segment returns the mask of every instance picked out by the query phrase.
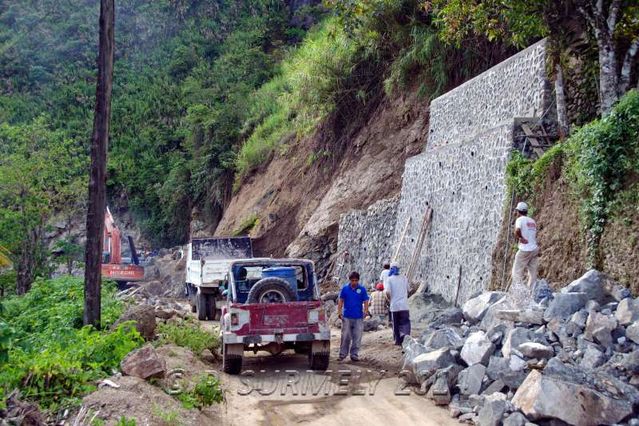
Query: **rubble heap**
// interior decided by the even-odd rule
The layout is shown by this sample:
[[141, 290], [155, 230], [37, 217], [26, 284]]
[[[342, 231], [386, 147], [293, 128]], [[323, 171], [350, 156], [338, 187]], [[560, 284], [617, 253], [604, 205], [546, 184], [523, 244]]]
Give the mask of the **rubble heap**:
[[552, 293], [542, 280], [526, 298], [501, 292], [486, 292], [468, 300], [461, 308], [450, 307], [416, 339], [407, 337], [404, 342], [404, 368], [413, 382], [421, 386], [422, 392], [439, 405], [448, 405], [452, 417], [482, 426], [492, 425], [561, 424], [584, 425], [619, 424], [639, 425], [637, 418], [639, 404], [639, 299], [633, 299], [627, 289], [594, 269], [558, 292]]

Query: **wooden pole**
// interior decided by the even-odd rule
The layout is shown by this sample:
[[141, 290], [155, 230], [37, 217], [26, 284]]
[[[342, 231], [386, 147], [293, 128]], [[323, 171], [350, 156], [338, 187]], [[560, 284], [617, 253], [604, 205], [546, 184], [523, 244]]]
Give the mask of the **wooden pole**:
[[86, 227], [87, 237], [85, 257], [84, 308], [83, 321], [85, 325], [92, 325], [99, 329], [101, 320], [101, 263], [106, 202], [106, 165], [108, 145], [112, 87], [114, 54], [114, 29], [115, 9], [114, 0], [100, 0], [99, 34], [98, 72], [96, 88], [96, 98], [93, 127], [91, 142], [91, 163]]
[[399, 254], [400, 249], [403, 243], [408, 227], [412, 220], [412, 217], [409, 217], [407, 220], [402, 233], [399, 241], [395, 251], [391, 259], [391, 263], [396, 261]]

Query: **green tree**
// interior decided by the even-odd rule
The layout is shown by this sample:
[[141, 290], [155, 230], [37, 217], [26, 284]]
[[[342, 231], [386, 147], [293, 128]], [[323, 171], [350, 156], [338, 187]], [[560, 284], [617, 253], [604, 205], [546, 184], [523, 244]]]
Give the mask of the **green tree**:
[[17, 273], [16, 294], [26, 294], [37, 275], [42, 274], [46, 265], [47, 251], [43, 243], [46, 222], [55, 210], [69, 201], [65, 189], [80, 179], [84, 155], [75, 142], [65, 137], [62, 131], [54, 131], [49, 128], [46, 117], [40, 116], [30, 124], [13, 126], [5, 123], [0, 126], [0, 242], [8, 251]]

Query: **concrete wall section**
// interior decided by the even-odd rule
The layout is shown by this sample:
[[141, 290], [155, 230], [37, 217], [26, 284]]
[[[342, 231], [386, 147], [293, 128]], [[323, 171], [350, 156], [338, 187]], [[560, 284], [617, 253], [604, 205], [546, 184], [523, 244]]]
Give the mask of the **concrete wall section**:
[[549, 104], [549, 85], [545, 78], [545, 42], [541, 41], [455, 89], [432, 101], [430, 107], [430, 125], [428, 143], [423, 153], [406, 162], [396, 228], [402, 230], [409, 217], [413, 219], [397, 259], [407, 271], [418, 239], [426, 204], [433, 208], [431, 228], [416, 264], [413, 282], [427, 284], [430, 291], [440, 293], [451, 302], [455, 299], [460, 265], [462, 269], [458, 302], [462, 303], [489, 284], [491, 271], [491, 255], [496, 243], [501, 223], [506, 189], [505, 182], [505, 171], [509, 156], [514, 146], [513, 127], [515, 117], [542, 116]]
[[462, 281], [459, 297], [460, 301], [468, 299], [474, 293], [483, 289], [490, 280], [492, 250], [497, 239], [505, 193], [505, 170], [512, 144], [512, 125], [502, 125], [478, 136], [470, 142], [444, 146], [412, 158], [406, 164], [400, 204], [397, 213], [397, 235], [403, 230], [409, 218], [413, 218], [399, 251], [398, 260], [404, 271], [408, 270], [419, 235], [426, 206], [431, 206], [433, 213], [430, 230], [417, 261], [413, 281], [427, 284], [430, 291], [442, 294], [448, 301], [454, 301], [459, 277], [459, 266], [462, 266]]
[[448, 144], [470, 140], [474, 135], [504, 124], [511, 124], [514, 117], [541, 117], [547, 105], [547, 86], [545, 64], [545, 40], [542, 40], [431, 102], [430, 109], [430, 124], [427, 149], [432, 149]]
[[[369, 286], [378, 279], [384, 262], [390, 260], [392, 248], [395, 238], [396, 213], [399, 200], [397, 196], [388, 200], [381, 200], [375, 203], [365, 210], [357, 210], [341, 216], [339, 226], [337, 253], [341, 254], [345, 251], [349, 252], [351, 260], [335, 271], [343, 282], [346, 278], [346, 275], [353, 270], [360, 272], [362, 282]], [[340, 255], [340, 264], [344, 263]]]

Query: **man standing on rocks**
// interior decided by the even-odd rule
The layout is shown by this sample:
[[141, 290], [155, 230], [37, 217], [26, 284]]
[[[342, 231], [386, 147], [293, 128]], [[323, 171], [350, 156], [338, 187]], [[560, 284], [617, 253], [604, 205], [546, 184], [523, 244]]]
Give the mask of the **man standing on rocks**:
[[528, 288], [531, 289], [537, 279], [539, 260], [539, 249], [536, 238], [537, 230], [536, 222], [531, 218], [527, 216], [528, 212], [528, 205], [524, 202], [519, 202], [516, 207], [517, 218], [515, 224], [515, 238], [518, 243], [518, 250], [513, 265], [512, 273], [513, 285], [517, 283], [525, 283], [524, 271], [528, 272]]
[[344, 285], [340, 292], [337, 309], [338, 317], [342, 320], [341, 333], [341, 341], [338, 361], [343, 361], [350, 352], [350, 359], [355, 362], [359, 361], [359, 352], [363, 331], [363, 322], [365, 316], [370, 315], [368, 307], [369, 303], [369, 297], [364, 286], [359, 283], [360, 276], [358, 272], [352, 272], [349, 276], [349, 283]]
[[400, 275], [398, 263], [392, 263], [390, 266], [389, 277], [387, 281], [386, 291], [390, 299], [390, 308], [394, 340], [395, 344], [401, 346], [405, 336], [410, 335], [411, 327], [409, 314], [408, 297], [408, 292], [409, 286], [407, 277]]

